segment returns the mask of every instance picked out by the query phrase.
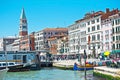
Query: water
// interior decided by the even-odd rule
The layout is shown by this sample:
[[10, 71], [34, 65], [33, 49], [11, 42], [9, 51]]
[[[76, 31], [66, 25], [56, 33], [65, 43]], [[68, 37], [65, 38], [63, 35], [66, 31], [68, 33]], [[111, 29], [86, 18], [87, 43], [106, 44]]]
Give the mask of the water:
[[[62, 70], [54, 68], [45, 68], [43, 69], [42, 69], [38, 71], [33, 71], [19, 72], [8, 72], [6, 76], [5, 80], [85, 80], [84, 77], [84, 71], [78, 71], [66, 70]], [[97, 79], [99, 78], [96, 79], [96, 78], [92, 76], [93, 72], [94, 71], [87, 71], [87, 80], [104, 80], [102, 79]]]

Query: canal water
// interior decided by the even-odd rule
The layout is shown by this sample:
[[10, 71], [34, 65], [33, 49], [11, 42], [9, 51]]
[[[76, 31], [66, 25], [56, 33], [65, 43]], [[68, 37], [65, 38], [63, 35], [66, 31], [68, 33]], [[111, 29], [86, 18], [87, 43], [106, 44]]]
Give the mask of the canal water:
[[[84, 71], [80, 71], [66, 70], [62, 70], [54, 68], [44, 68], [42, 69], [37, 71], [33, 71], [19, 72], [8, 72], [5, 78], [5, 80], [85, 80], [84, 77]], [[95, 77], [93, 77], [92, 73], [93, 75], [93, 71], [87, 71], [87, 80], [102, 80], [104, 79], [100, 79]]]

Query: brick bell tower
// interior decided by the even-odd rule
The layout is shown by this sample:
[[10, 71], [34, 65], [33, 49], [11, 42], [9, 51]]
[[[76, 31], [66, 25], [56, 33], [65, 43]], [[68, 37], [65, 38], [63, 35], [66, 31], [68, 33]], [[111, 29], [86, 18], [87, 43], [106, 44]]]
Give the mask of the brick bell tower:
[[23, 8], [21, 13], [20, 20], [19, 35], [19, 37], [22, 37], [28, 35], [28, 34], [27, 21], [24, 10], [24, 8]]

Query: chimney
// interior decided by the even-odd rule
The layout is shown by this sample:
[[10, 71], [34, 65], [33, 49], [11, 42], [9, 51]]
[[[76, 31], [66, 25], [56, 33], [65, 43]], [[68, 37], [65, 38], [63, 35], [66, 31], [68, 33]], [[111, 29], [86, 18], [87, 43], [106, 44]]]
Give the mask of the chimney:
[[109, 13], [110, 12], [108, 7], [107, 9], [106, 7], [106, 13]]

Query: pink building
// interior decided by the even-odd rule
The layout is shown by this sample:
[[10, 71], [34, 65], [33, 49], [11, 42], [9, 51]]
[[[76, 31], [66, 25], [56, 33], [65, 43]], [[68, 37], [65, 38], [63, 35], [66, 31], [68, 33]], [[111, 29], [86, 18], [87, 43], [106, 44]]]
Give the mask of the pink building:
[[103, 50], [101, 51], [111, 51], [112, 49], [112, 19], [108, 17], [116, 14], [120, 11], [117, 9], [110, 11], [107, 7], [106, 12], [107, 13], [104, 13], [101, 17], [102, 22], [101, 23], [101, 28], [102, 34], [101, 38], [103, 42], [102, 47]]

